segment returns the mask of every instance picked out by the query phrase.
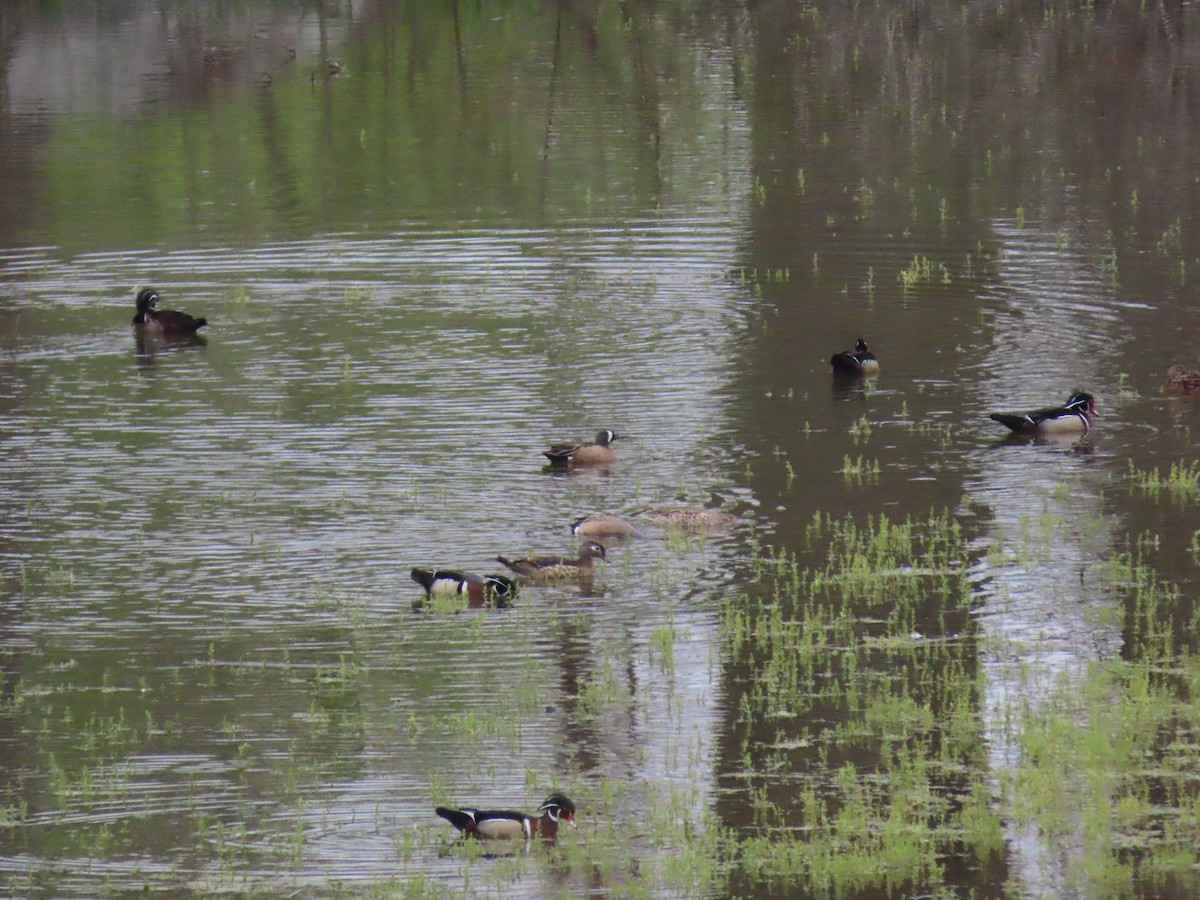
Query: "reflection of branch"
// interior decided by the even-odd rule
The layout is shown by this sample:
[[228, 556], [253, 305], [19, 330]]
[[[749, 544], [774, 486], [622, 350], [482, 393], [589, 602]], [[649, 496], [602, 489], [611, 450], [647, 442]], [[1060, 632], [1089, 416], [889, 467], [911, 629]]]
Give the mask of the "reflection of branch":
[[465, 109], [467, 103], [467, 94], [466, 75], [463, 54], [460, 15], [457, 0], [452, 3], [452, 17], [454, 37], [454, 46], [456, 65], [459, 75], [461, 101]]
[[652, 52], [647, 50], [643, 32], [644, 28], [637, 10], [631, 7], [627, 10], [622, 6], [626, 13], [632, 46], [632, 58], [634, 74], [634, 106], [647, 132], [655, 163], [653, 174], [657, 186], [661, 176], [661, 115], [658, 89], [652, 59]]
[[278, 40], [262, 33], [254, 35], [265, 42], [274, 44], [282, 49], [288, 54], [288, 58], [276, 68], [276, 71], [289, 63], [296, 58], [297, 54], [295, 49], [284, 44]]
[[552, 129], [554, 117], [556, 88], [561, 57], [561, 42], [562, 8], [561, 3], [558, 8], [552, 58], [552, 66], [548, 90], [545, 135], [543, 145], [543, 161], [548, 160]]
[[[260, 40], [274, 45], [284, 50], [287, 54], [287, 58], [271, 71], [278, 72], [296, 58], [297, 54], [295, 49], [284, 44], [278, 40], [266, 34], [258, 33], [254, 36]], [[260, 74], [260, 85], [265, 86], [270, 86], [273, 81], [272, 72], [263, 70]]]

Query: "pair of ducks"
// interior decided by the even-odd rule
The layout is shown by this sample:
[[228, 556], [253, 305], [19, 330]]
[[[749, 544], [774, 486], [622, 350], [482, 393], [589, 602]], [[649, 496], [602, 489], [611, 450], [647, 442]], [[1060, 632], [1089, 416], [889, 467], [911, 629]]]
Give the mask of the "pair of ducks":
[[[1015, 433], [1029, 435], [1045, 435], [1085, 433], [1090, 430], [1092, 417], [1097, 415], [1093, 394], [1077, 390], [1070, 395], [1062, 406], [1043, 408], [1025, 412], [1003, 413], [990, 413], [989, 418], [1004, 425]], [[853, 350], [848, 350], [832, 355], [830, 362], [835, 374], [840, 376], [871, 377], [879, 373], [879, 363], [863, 339], [859, 337]], [[1175, 366], [1169, 371], [1168, 386], [1175, 376], [1181, 381], [1190, 374], [1195, 376], [1195, 385], [1200, 387], [1200, 373], [1189, 373], [1181, 367]]]
[[[410, 577], [424, 588], [427, 596], [466, 596], [471, 607], [486, 604], [507, 606], [517, 594], [518, 584], [513, 578], [503, 575], [480, 576], [456, 571], [413, 568]], [[518, 575], [534, 582], [547, 582], [590, 577], [594, 571], [594, 560], [608, 560], [603, 545], [591, 539], [581, 544], [579, 556], [543, 555], [515, 559], [500, 555], [497, 560]], [[602, 429], [592, 443], [554, 443], [544, 454], [553, 466], [606, 464], [616, 459], [616, 454], [610, 445], [621, 436], [610, 429]]]
[[[518, 581], [506, 575], [492, 574], [483, 576], [451, 570], [434, 570], [414, 567], [411, 571], [411, 578], [423, 587], [427, 596], [465, 596], [473, 609], [486, 604], [501, 607], [509, 605], [518, 593]], [[578, 557], [543, 555], [514, 559], [499, 554], [497, 560], [518, 575], [538, 583], [590, 578], [594, 571], [594, 560], [608, 560], [603, 545], [593, 540], [587, 540], [581, 545]]]

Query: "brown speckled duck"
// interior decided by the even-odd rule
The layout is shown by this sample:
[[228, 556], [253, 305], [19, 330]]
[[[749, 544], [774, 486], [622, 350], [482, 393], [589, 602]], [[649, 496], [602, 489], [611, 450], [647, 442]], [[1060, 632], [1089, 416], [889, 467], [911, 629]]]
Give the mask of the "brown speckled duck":
[[574, 558], [559, 556], [534, 556], [518, 559], [511, 559], [502, 555], [497, 557], [498, 561], [521, 576], [533, 581], [555, 581], [590, 578], [594, 573], [594, 559], [608, 560], [603, 545], [589, 539], [581, 544], [579, 556]]
[[1172, 365], [1167, 372], [1167, 377], [1163, 387], [1167, 393], [1186, 394], [1200, 389], [1200, 371], [1188, 368], [1182, 365]]
[[641, 518], [661, 526], [678, 528], [692, 533], [705, 532], [716, 532], [726, 529], [741, 520], [735, 515], [721, 510], [698, 506], [683, 506], [681, 507], [661, 507], [645, 509], [638, 514]]

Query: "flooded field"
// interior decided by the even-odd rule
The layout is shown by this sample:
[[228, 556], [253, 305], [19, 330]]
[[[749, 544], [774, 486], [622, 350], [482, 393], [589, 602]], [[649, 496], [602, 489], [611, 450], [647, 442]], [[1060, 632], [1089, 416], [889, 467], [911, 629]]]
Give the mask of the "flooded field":
[[[324, 896], [1200, 896], [1196, 567], [1200, 559], [1200, 397], [1162, 390], [1171, 364], [1200, 368], [1195, 115], [1200, 59], [1197, 11], [1130, 4], [626, 4], [128, 3], [13, 3], [0, 10], [0, 497], [0, 893], [57, 897], [154, 892]], [[638, 534], [610, 539], [592, 577], [523, 584], [509, 606], [423, 595], [413, 567], [511, 575], [496, 558], [580, 552], [571, 522], [597, 512], [624, 517]], [[556, 790], [574, 800], [577, 827], [532, 844], [461, 841], [435, 806], [533, 811]], [[1061, 405], [1078, 389], [1097, 398], [1086, 432], [1020, 437], [987, 415]], [[197, 338], [171, 338], [131, 327], [136, 293], [152, 285], [164, 307], [208, 318]], [[551, 466], [542, 451], [611, 428], [622, 436], [604, 465]], [[864, 337], [881, 363], [877, 377], [834, 379], [829, 358]], [[690, 506], [733, 514], [722, 528], [665, 521], [653, 511]]]

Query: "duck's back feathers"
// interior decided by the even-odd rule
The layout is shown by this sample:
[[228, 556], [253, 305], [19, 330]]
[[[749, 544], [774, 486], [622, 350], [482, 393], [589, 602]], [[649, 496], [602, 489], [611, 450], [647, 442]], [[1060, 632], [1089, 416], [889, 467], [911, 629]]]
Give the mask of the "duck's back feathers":
[[576, 534], [587, 537], [633, 537], [637, 535], [637, 531], [632, 524], [621, 517], [609, 514], [601, 514], [579, 518], [571, 524], [571, 531]]
[[640, 517], [661, 526], [677, 528], [688, 532], [718, 532], [729, 528], [740, 521], [737, 515], [722, 510], [698, 506], [684, 506], [680, 507], [667, 507], [647, 508], [639, 513]]
[[835, 374], [859, 376], [870, 376], [879, 373], [879, 363], [863, 339], [859, 337], [854, 349], [837, 353], [832, 356], [830, 362]]
[[194, 317], [184, 312], [172, 310], [152, 310], [148, 316], [166, 333], [179, 334], [193, 333], [207, 325], [207, 319], [203, 317]]
[[469, 808], [458, 809], [442, 807], [437, 807], [434, 813], [450, 822], [455, 828], [464, 833], [475, 833], [475, 817], [479, 811]]

